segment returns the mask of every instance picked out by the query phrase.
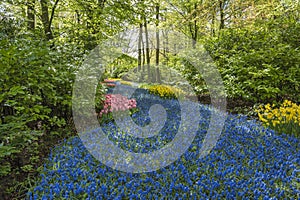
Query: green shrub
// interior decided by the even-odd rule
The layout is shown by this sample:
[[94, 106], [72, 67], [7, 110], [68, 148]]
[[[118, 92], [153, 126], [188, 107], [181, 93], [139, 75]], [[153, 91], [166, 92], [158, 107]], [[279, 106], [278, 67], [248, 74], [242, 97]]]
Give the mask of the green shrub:
[[208, 50], [218, 66], [226, 88], [227, 94], [231, 98], [238, 98], [253, 102], [260, 102], [281, 101], [287, 98], [299, 103], [300, 99], [299, 95], [300, 91], [300, 69], [299, 65], [300, 61], [300, 53], [299, 49], [295, 47], [295, 42], [294, 38], [299, 38], [298, 33], [300, 30], [300, 24], [289, 21], [284, 21], [282, 18], [265, 24], [257, 24], [257, 26], [237, 29], [227, 29], [222, 31], [218, 37], [212, 38], [206, 41], [206, 49]]
[[72, 118], [71, 109], [72, 87], [75, 77], [75, 66], [79, 60], [76, 60], [76, 51], [69, 46], [57, 46], [51, 49], [47, 43], [43, 41], [35, 40], [25, 35], [13, 38], [3, 37], [0, 41], [0, 111], [1, 115], [0, 124], [0, 174], [1, 192], [5, 191], [16, 182], [21, 181], [27, 177], [26, 173], [36, 173], [39, 166], [43, 160], [43, 153], [47, 153], [50, 147], [72, 133], [67, 127], [71, 127]]

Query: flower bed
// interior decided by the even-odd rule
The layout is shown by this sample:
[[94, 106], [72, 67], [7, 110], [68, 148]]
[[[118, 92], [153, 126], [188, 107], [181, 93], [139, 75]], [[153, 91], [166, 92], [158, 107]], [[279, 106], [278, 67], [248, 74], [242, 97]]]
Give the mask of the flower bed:
[[[41, 179], [28, 195], [28, 199], [52, 199], [56, 198], [77, 199], [213, 199], [295, 199], [299, 198], [300, 189], [300, 140], [286, 134], [278, 135], [272, 130], [265, 128], [254, 121], [249, 121], [246, 117], [234, 115], [229, 116], [220, 139], [209, 155], [201, 159], [199, 157], [201, 145], [208, 128], [210, 117], [210, 109], [200, 105], [201, 117], [196, 137], [188, 150], [181, 158], [172, 164], [155, 172], [136, 174], [122, 172], [114, 170], [100, 163], [88, 152], [79, 138], [75, 137], [61, 144], [53, 149], [41, 175]], [[152, 151], [161, 147], [172, 140], [178, 129], [178, 122], [180, 122], [180, 107], [177, 100], [171, 99], [161, 99], [142, 90], [135, 97], [139, 111], [132, 116], [133, 120], [140, 126], [150, 123], [148, 111], [152, 104], [161, 104], [166, 108], [167, 116], [167, 122], [156, 138], [144, 139], [131, 137], [120, 131], [114, 123], [103, 124], [102, 129], [115, 144], [129, 151], [138, 152]]]
[[292, 101], [285, 100], [280, 106], [278, 109], [274, 104], [272, 105], [268, 104], [264, 106], [260, 106], [260, 107], [257, 111], [259, 118], [264, 125], [271, 128], [279, 133], [293, 134], [294, 135], [298, 137], [300, 137], [300, 105], [290, 102]]
[[132, 82], [121, 80], [120, 83], [124, 85], [132, 86]]
[[117, 82], [121, 81], [119, 80], [121, 79], [106, 79], [101, 83], [103, 84], [109, 88], [114, 88], [116, 86]]
[[184, 96], [184, 91], [180, 90], [182, 89], [177, 88], [167, 85], [142, 85], [141, 88], [147, 89], [149, 92], [151, 94], [160, 96], [160, 97], [165, 99], [180, 98]]
[[121, 114], [125, 111], [131, 111], [131, 115], [135, 110], [136, 106], [136, 100], [134, 99], [126, 99], [128, 98], [119, 94], [107, 94], [105, 97], [103, 108], [99, 113], [98, 115], [101, 122], [108, 122], [112, 120], [113, 118], [112, 113]]

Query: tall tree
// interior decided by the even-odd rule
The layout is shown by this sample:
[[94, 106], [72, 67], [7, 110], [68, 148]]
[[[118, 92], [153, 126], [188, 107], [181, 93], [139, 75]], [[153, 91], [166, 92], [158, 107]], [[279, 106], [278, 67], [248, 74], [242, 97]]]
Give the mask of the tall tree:
[[50, 22], [49, 18], [48, 5], [48, 1], [46, 0], [40, 0], [42, 15], [41, 14], [42, 23], [44, 28], [44, 32], [46, 36], [46, 37], [48, 40], [53, 39], [53, 35], [49, 22]]
[[158, 2], [156, 5], [156, 66], [160, 65], [159, 64], [159, 60], [160, 48], [160, 42], [159, 27], [159, 23], [160, 7]]
[[147, 22], [146, 18], [144, 18], [144, 22], [145, 34], [146, 52], [146, 61], [147, 67], [148, 81], [150, 82], [152, 80], [150, 68], [150, 54], [149, 39], [149, 35], [148, 31]]
[[31, 30], [31, 31], [35, 29], [35, 0], [28, 0], [27, 3], [27, 30]]
[[44, 28], [44, 32], [47, 39], [48, 40], [50, 40], [54, 38], [53, 33], [51, 27], [54, 17], [56, 7], [57, 7], [59, 0], [56, 0], [52, 8], [51, 12], [51, 16], [49, 18], [49, 1], [47, 0], [40, 0], [42, 15], [41, 14], [42, 23]]
[[160, 37], [159, 30], [160, 10], [160, 6], [158, 2], [156, 5], [156, 82], [161, 82], [159, 66], [159, 62], [160, 48]]
[[219, 0], [218, 4], [219, 3], [220, 20], [220, 23], [219, 30], [221, 30], [225, 28], [225, 12], [224, 10], [225, 4], [224, 0]]
[[138, 71], [141, 71], [142, 59], [142, 41], [143, 43], [142, 39], [143, 29], [143, 25], [144, 24], [140, 23], [139, 31], [138, 42]]
[[[198, 7], [200, 7], [201, 3], [201, 2], [193, 0], [181, 1], [175, 1], [175, 0], [169, 2], [172, 12], [170, 16], [169, 14], [169, 21], [174, 24], [178, 30], [186, 35], [191, 37], [192, 41], [192, 46], [193, 44], [194, 46], [199, 38], [200, 20], [199, 22], [200, 16], [197, 15], [201, 12], [198, 12]], [[176, 23], [173, 22], [176, 21]]]

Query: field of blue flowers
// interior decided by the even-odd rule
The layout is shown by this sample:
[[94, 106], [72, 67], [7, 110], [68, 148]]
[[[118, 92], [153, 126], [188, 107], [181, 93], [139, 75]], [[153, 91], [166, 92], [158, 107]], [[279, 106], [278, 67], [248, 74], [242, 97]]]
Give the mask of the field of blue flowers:
[[[196, 136], [188, 150], [174, 163], [157, 171], [145, 173], [126, 173], [112, 169], [96, 160], [87, 150], [78, 136], [65, 141], [53, 149], [37, 184], [28, 194], [28, 199], [300, 199], [300, 143], [299, 139], [283, 134], [279, 135], [272, 130], [266, 129], [254, 120], [249, 120], [246, 116], [236, 115], [228, 115], [222, 134], [216, 145], [206, 157], [199, 158], [200, 150], [203, 140], [207, 132], [210, 120], [211, 110], [208, 106], [197, 104], [201, 112], [201, 118]], [[162, 147], [173, 139], [177, 132], [180, 121], [180, 106], [177, 100], [172, 99], [168, 100], [148, 94], [144, 89], [134, 96], [137, 102], [138, 112], [132, 115], [132, 119], [141, 127], [151, 122], [148, 113], [151, 104], [161, 104], [167, 111], [167, 122], [157, 136], [149, 138], [135, 138], [123, 133], [114, 122], [104, 124], [100, 127], [115, 144], [128, 151], [145, 153], [150, 151], [154, 151]]]

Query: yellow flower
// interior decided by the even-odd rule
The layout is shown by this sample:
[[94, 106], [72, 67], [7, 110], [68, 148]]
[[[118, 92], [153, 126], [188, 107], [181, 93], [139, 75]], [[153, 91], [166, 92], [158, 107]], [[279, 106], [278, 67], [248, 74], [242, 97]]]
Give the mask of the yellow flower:
[[[300, 126], [300, 105], [295, 104], [288, 100], [285, 100], [278, 108], [274, 107], [277, 105], [272, 104], [272, 107], [269, 103], [264, 106], [260, 105], [256, 111], [258, 115], [259, 119], [265, 126], [269, 126], [271, 124], [274, 129], [280, 132], [284, 130], [289, 130], [288, 126], [292, 125], [295, 126]], [[281, 125], [280, 127], [277, 125]]]
[[263, 122], [267, 122], [269, 120], [264, 119], [262, 115], [259, 113], [258, 112], [259, 119]]
[[273, 115], [272, 113], [268, 113], [267, 115], [267, 119], [272, 119]]
[[265, 109], [266, 111], [270, 111], [271, 110], [270, 105], [271, 104], [267, 104], [266, 106], [265, 104]]
[[281, 123], [277, 120], [273, 120], [275, 121], [272, 121], [272, 123], [274, 127], [278, 124], [279, 124]]

